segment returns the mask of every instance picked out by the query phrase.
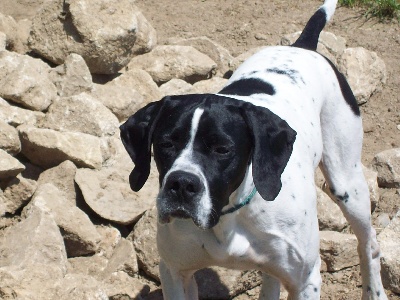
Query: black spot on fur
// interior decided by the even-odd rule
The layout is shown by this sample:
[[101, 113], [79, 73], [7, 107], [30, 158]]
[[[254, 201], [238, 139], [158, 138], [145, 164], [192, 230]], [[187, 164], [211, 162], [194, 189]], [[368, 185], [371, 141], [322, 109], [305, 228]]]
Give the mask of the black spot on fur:
[[287, 68], [283, 69], [277, 68], [270, 68], [266, 70], [266, 72], [271, 73], [275, 73], [277, 74], [286, 76], [290, 78], [292, 83], [298, 83], [298, 80], [301, 80], [304, 84], [304, 81], [302, 77], [298, 74], [299, 72], [295, 70]]
[[275, 91], [274, 87], [269, 83], [259, 79], [253, 78], [247, 78], [241, 79], [233, 82], [227, 86], [222, 89], [219, 94], [231, 95], [244, 96], [249, 96], [255, 94], [263, 94], [274, 95]]

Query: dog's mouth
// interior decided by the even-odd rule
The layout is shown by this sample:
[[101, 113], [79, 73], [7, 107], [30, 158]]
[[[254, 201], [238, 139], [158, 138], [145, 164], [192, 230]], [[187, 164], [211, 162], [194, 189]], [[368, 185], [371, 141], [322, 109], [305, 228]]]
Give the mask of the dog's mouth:
[[193, 217], [189, 214], [189, 212], [182, 208], [180, 208], [169, 212], [161, 213], [159, 213], [159, 219], [160, 223], [170, 223], [174, 218], [181, 219], [189, 219]]

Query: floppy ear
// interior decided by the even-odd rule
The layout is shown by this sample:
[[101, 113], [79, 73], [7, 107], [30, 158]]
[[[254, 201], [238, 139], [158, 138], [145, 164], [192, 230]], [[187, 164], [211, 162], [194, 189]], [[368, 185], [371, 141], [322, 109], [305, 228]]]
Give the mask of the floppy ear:
[[281, 175], [285, 168], [292, 153], [293, 147], [297, 134], [286, 122], [266, 108], [256, 106], [249, 104], [243, 107], [246, 121], [253, 135], [253, 147], [252, 170], [254, 182], [257, 190], [264, 200], [270, 201], [274, 200], [280, 192], [282, 186], [281, 179]]
[[124, 146], [135, 165], [135, 166], [129, 177], [130, 186], [132, 190], [139, 191], [145, 183], [150, 173], [151, 153], [151, 146], [152, 136], [164, 99], [151, 103], [139, 110], [127, 120], [124, 124], [120, 126], [121, 135], [121, 139]]

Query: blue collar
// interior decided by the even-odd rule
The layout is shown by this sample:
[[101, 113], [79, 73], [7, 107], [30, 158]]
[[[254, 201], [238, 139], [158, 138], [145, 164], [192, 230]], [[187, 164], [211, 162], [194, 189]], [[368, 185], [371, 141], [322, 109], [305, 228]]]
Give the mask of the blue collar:
[[221, 212], [221, 215], [224, 215], [235, 212], [236, 211], [246, 205], [250, 203], [250, 202], [257, 192], [256, 187], [254, 187], [250, 194], [244, 199], [245, 200], [236, 205], [226, 210]]

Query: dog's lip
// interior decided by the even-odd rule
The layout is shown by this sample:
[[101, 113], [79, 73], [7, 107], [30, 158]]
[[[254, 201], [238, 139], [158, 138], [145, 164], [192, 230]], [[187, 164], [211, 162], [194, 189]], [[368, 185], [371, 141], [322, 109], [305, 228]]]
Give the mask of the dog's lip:
[[161, 223], [170, 223], [173, 218], [182, 219], [189, 219], [193, 217], [184, 209], [176, 209], [167, 213], [159, 214], [159, 219]]

